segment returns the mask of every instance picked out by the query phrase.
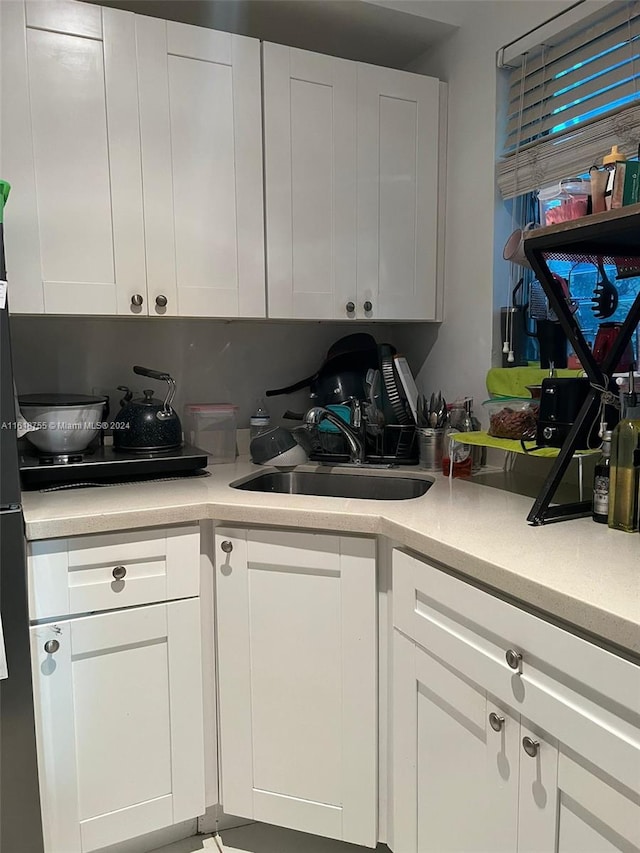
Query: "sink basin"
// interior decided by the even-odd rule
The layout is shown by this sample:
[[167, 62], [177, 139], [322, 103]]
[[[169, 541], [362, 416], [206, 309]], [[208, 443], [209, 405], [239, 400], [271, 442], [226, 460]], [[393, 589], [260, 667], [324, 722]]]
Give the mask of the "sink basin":
[[376, 500], [404, 500], [419, 497], [425, 494], [432, 484], [431, 480], [394, 476], [387, 476], [360, 474], [290, 471], [268, 471], [230, 485], [236, 489], [268, 493], [295, 494]]

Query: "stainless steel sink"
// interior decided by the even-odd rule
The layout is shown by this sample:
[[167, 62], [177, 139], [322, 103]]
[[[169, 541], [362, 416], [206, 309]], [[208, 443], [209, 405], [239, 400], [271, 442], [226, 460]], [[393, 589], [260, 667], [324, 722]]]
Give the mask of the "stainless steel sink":
[[419, 497], [425, 494], [432, 484], [431, 480], [387, 475], [359, 474], [300, 471], [268, 471], [231, 484], [232, 488], [266, 493], [295, 494], [376, 500], [404, 500]]

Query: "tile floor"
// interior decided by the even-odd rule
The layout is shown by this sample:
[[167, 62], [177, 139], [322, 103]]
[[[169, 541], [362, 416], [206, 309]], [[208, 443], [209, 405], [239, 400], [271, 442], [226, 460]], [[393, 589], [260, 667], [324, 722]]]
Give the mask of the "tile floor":
[[[253, 824], [221, 832], [220, 836], [198, 836], [181, 841], [158, 850], [152, 853], [219, 853], [371, 853], [371, 849], [263, 824]], [[375, 853], [389, 853], [389, 849], [384, 845], [378, 845]]]

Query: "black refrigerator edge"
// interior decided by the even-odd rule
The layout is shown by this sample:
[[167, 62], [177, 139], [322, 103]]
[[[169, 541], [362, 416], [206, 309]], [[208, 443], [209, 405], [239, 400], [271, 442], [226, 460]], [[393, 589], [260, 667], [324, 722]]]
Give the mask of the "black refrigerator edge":
[[44, 853], [38, 779], [30, 651], [25, 536], [21, 502], [13, 376], [9, 329], [9, 318], [4, 247], [3, 212], [9, 192], [9, 184], [0, 180], [0, 616], [5, 647], [8, 678], [0, 680], [0, 853]]

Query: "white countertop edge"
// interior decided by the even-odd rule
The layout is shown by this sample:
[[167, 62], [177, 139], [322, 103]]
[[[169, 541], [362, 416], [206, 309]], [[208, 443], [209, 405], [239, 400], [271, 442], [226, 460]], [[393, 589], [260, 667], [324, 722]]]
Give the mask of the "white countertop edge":
[[[212, 478], [51, 493], [28, 492], [22, 495], [28, 540], [55, 538], [207, 520], [218, 522], [385, 536], [425, 557], [575, 629], [633, 655], [640, 655], [640, 536], [608, 530], [585, 519], [532, 528], [525, 520], [532, 500], [473, 483], [439, 478], [425, 496], [407, 501], [348, 500], [313, 496], [267, 494], [232, 489], [228, 484], [261, 470], [241, 460], [234, 465], [212, 466]], [[382, 476], [430, 476], [426, 471], [376, 471]], [[602, 564], [605, 555], [619, 545], [620, 565]]]

